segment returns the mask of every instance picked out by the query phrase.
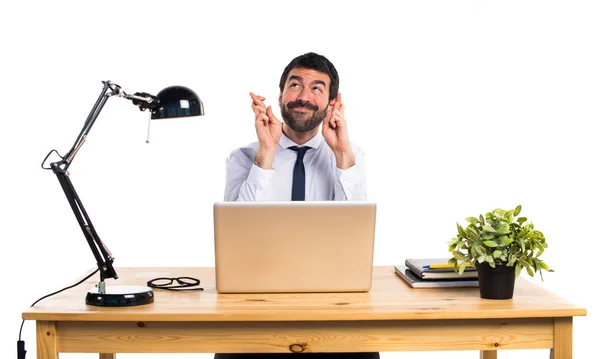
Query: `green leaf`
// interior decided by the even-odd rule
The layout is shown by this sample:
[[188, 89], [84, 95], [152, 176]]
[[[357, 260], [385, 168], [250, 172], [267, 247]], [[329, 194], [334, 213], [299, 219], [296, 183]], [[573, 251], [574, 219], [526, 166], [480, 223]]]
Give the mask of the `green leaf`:
[[476, 218], [472, 217], [467, 217], [466, 219], [469, 223], [474, 224], [478, 224], [479, 222], [480, 221]]
[[538, 262], [540, 269], [548, 271], [551, 271], [547, 264], [544, 262], [540, 260], [539, 262], [538, 260]]
[[483, 226], [483, 228], [485, 231], [494, 233], [497, 231], [491, 226], [486, 224], [486, 225]]
[[513, 221], [513, 212], [512, 210], [507, 212], [504, 218], [507, 224], [508, 223], [512, 223]]
[[504, 222], [500, 222], [496, 227], [495, 229], [498, 234], [506, 234], [510, 233], [510, 227], [508, 223]]
[[526, 269], [529, 275], [532, 277], [534, 276], [534, 272], [531, 267], [527, 266], [529, 267], [526, 267]]
[[515, 208], [514, 212], [514, 216], [518, 216], [520, 214], [522, 207], [523, 206], [519, 205]]
[[467, 231], [470, 233], [477, 235], [478, 233], [478, 232], [474, 226], [471, 225], [467, 227]]
[[535, 258], [537, 258], [541, 256], [544, 252], [544, 249], [543, 248], [539, 248], [536, 255], [535, 254]]
[[492, 233], [487, 233], [482, 236], [482, 239], [487, 240], [493, 239], [496, 238], [496, 234]]
[[499, 208], [494, 210], [493, 215], [497, 217], [501, 217], [501, 218], [505, 216], [506, 212], [505, 210]]
[[459, 269], [459, 275], [462, 275], [466, 267], [467, 262], [464, 262], [460, 264]]
[[488, 247], [489, 247], [493, 248], [498, 246], [498, 244], [496, 242], [492, 241], [486, 241], [482, 242]]
[[505, 235], [500, 237], [499, 238], [501, 247], [502, 246], [507, 246], [513, 242], [513, 239]]
[[462, 238], [466, 237], [466, 234], [464, 229], [457, 223], [457, 228], [458, 236]]
[[458, 251], [453, 251], [455, 252], [452, 252], [454, 258], [462, 260], [466, 260], [467, 259], [464, 254]]
[[484, 255], [485, 255], [483, 250], [479, 247], [481, 246], [476, 246], [474, 247], [477, 254], [481, 256]]

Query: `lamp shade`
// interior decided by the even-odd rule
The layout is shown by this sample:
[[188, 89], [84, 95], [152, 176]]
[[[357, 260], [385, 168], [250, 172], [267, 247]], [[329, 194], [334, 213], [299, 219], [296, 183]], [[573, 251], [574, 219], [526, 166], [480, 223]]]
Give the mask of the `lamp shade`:
[[182, 117], [197, 116], [204, 115], [204, 108], [201, 99], [197, 96], [195, 92], [188, 88], [183, 86], [172, 86], [164, 89], [157, 94], [158, 100], [158, 107], [151, 113], [151, 119], [162, 119]]

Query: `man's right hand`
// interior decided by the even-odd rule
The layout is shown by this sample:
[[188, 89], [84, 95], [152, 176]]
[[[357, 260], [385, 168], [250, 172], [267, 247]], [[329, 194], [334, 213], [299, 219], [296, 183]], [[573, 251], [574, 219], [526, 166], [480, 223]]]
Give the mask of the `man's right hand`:
[[273, 115], [271, 106], [266, 107], [264, 103], [265, 98], [250, 92], [250, 94], [252, 101], [251, 107], [255, 115], [255, 126], [259, 144], [256, 154], [255, 164], [264, 169], [272, 169], [272, 166], [275, 155], [282, 133], [282, 122]]

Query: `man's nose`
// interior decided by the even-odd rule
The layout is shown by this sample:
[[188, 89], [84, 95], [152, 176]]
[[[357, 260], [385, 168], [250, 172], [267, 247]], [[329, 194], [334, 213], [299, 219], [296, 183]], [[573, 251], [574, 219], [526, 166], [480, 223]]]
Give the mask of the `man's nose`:
[[298, 101], [303, 102], [310, 102], [310, 89], [305, 87], [305, 88], [302, 89], [298, 95]]

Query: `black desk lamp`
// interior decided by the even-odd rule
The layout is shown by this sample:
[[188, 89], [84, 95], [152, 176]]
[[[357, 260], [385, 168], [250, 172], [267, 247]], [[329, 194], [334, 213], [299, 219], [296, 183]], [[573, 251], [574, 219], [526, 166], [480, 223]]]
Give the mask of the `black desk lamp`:
[[[131, 100], [142, 111], [148, 109], [151, 114], [151, 120], [204, 115], [203, 103], [193, 91], [185, 87], [179, 86], [173, 86], [164, 89], [155, 96], [145, 93], [136, 92], [133, 96], [124, 92], [121, 87], [109, 81], [103, 81], [103, 90], [86, 120], [83, 127], [72, 148], [63, 157], [55, 150], [51, 150], [42, 163], [42, 169], [51, 169], [56, 175], [96, 260], [100, 275], [100, 281], [97, 287], [88, 291], [86, 297], [86, 304], [98, 306], [133, 306], [152, 303], [154, 299], [153, 291], [149, 287], [139, 286], [116, 286], [106, 287], [104, 281], [108, 278], [118, 279], [118, 276], [113, 266], [114, 257], [100, 239], [83, 205], [72, 184], [67, 170], [77, 153], [84, 143], [90, 130], [107, 100], [112, 96], [116, 96]], [[44, 165], [53, 152], [60, 157], [59, 161], [50, 163], [49, 168]]]

